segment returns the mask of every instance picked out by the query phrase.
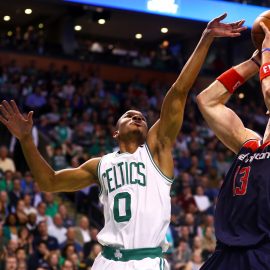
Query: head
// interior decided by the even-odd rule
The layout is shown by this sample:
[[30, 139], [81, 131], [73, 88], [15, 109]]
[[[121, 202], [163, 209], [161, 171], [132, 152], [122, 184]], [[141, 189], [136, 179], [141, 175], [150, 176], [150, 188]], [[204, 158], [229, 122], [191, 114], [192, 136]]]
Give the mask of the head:
[[17, 268], [17, 260], [15, 256], [8, 256], [5, 261], [5, 270], [16, 270]]
[[123, 141], [137, 141], [139, 145], [140, 144], [144, 144], [148, 130], [146, 119], [141, 112], [134, 110], [129, 110], [121, 116], [117, 122], [116, 126], [116, 130], [113, 135], [113, 136], [118, 142]]
[[41, 236], [43, 237], [48, 235], [48, 227], [46, 222], [45, 221], [41, 221], [38, 225], [38, 231], [40, 235]]
[[62, 270], [73, 270], [74, 268], [73, 267], [73, 263], [69, 260], [65, 260], [64, 264], [62, 266]]
[[56, 226], [60, 228], [61, 226], [62, 228], [63, 222], [61, 215], [58, 213], [54, 216], [53, 221], [55, 225]]
[[84, 230], [88, 230], [89, 228], [89, 220], [86, 216], [82, 216], [80, 220], [80, 227]]
[[0, 158], [4, 160], [6, 157], [7, 159], [8, 153], [8, 148], [6, 146], [2, 145], [1, 147], [0, 145]]

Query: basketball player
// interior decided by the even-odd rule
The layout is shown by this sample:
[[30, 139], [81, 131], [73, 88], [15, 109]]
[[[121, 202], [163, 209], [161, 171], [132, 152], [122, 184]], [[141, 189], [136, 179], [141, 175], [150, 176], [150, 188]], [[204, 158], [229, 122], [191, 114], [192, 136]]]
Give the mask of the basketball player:
[[2, 114], [0, 120], [21, 143], [24, 154], [35, 179], [43, 191], [51, 192], [74, 191], [79, 190], [94, 183], [99, 183], [101, 188], [100, 199], [104, 206], [105, 226], [98, 235], [98, 240], [104, 247], [102, 253], [97, 258], [92, 268], [94, 270], [130, 270], [134, 269], [149, 270], [167, 269], [168, 265], [162, 257], [162, 252], [168, 248], [165, 240], [165, 236], [170, 220], [170, 189], [173, 178], [173, 166], [172, 149], [183, 120], [184, 107], [188, 92], [195, 80], [207, 54], [209, 48], [215, 37], [238, 37], [241, 31], [247, 29], [243, 25], [244, 21], [226, 24], [221, 22], [227, 15], [223, 15], [211, 21], [203, 33], [198, 45], [177, 79], [168, 92], [163, 102], [160, 117], [156, 123], [148, 130], [146, 119], [140, 111], [130, 110], [123, 114], [118, 121], [113, 136], [119, 144], [119, 151], [97, 158], [90, 159], [79, 167], [74, 169], [68, 169], [55, 172], [44, 160], [40, 155], [31, 138], [32, 118], [33, 112], [29, 112], [28, 116], [24, 118], [18, 109], [14, 101], [9, 102], [3, 101], [0, 109]]
[[[229, 98], [238, 87], [258, 72], [260, 67], [260, 59], [258, 51], [253, 54], [252, 58], [232, 68], [221, 75], [206, 89], [198, 95], [197, 101], [204, 118], [220, 140], [237, 155], [226, 177], [219, 194], [215, 215], [215, 229], [217, 241], [217, 246], [214, 253], [200, 270], [270, 270], [270, 179], [269, 175], [270, 157], [270, 120], [268, 124], [263, 139], [255, 132], [245, 127], [237, 115], [225, 105]], [[260, 70], [260, 78], [265, 102], [269, 111], [270, 101], [269, 97], [270, 85], [270, 32], [263, 26], [266, 35], [262, 47], [262, 66]]]

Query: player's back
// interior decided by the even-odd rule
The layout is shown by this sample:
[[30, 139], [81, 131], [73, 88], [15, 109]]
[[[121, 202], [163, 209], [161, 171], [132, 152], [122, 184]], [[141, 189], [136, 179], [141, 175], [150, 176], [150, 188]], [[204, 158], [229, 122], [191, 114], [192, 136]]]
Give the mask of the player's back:
[[100, 199], [104, 206], [105, 225], [98, 236], [99, 242], [107, 246], [112, 246], [127, 249], [157, 247], [161, 246], [166, 250], [165, 236], [170, 220], [170, 189], [172, 180], [163, 175], [154, 162], [151, 156], [147, 145], [141, 145], [134, 154], [126, 153], [119, 153], [117, 152], [106, 155], [101, 159], [98, 173], [102, 188]]
[[263, 144], [256, 140], [250, 140], [245, 143], [236, 157], [229, 171], [221, 188], [216, 209], [215, 226], [217, 239], [228, 246], [251, 246], [256, 245], [262, 242], [269, 241], [270, 231], [270, 148], [270, 142]]

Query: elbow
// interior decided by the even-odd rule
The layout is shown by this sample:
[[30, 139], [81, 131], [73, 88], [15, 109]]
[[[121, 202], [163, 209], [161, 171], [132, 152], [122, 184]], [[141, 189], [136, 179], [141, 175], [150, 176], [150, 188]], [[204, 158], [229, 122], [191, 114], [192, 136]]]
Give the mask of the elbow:
[[208, 105], [208, 103], [205, 95], [204, 92], [202, 92], [196, 96], [196, 102], [199, 108], [202, 108]]

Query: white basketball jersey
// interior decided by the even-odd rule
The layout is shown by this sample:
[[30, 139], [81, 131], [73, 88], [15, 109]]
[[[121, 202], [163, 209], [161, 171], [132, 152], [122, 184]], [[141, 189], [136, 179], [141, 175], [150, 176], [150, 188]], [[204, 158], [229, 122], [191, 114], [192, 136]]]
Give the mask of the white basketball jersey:
[[170, 191], [172, 180], [164, 175], [162, 173], [152, 159], [148, 146], [144, 144], [137, 149], [133, 154], [116, 152], [105, 155], [101, 160], [98, 167], [98, 174], [102, 190], [101, 189], [100, 199], [104, 206], [105, 227], [100, 231], [97, 237], [99, 242], [103, 245], [129, 249], [157, 247], [161, 246], [164, 252], [167, 248], [167, 243], [165, 237], [170, 221], [171, 210]]

